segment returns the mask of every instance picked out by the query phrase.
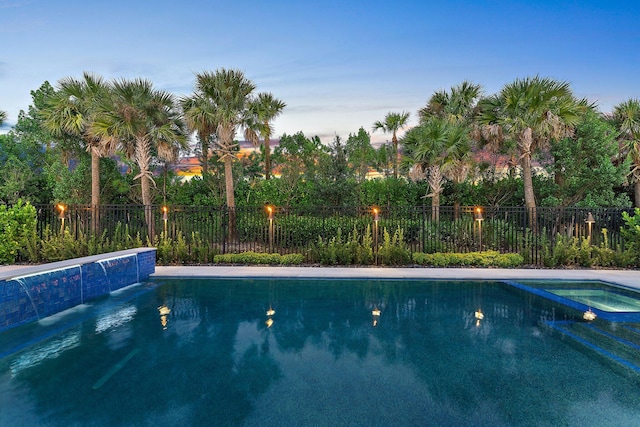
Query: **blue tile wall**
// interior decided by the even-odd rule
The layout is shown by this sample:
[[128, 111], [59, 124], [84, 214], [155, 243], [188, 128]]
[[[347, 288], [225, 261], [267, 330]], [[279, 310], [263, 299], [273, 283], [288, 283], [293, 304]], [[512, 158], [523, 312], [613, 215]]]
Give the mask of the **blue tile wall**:
[[112, 291], [120, 289], [131, 284], [139, 282], [138, 277], [137, 255], [130, 255], [104, 260], [98, 262], [104, 270], [109, 284], [109, 290]]
[[92, 263], [83, 264], [82, 269], [83, 285], [82, 289], [83, 293], [83, 301], [88, 301], [106, 294], [110, 292], [108, 279], [102, 266], [97, 262]]
[[76, 266], [63, 269], [56, 270], [25, 277], [21, 280], [32, 300], [38, 315], [41, 318], [48, 316], [75, 306], [81, 303], [81, 283], [80, 267]]
[[5, 329], [19, 324], [25, 321], [34, 320], [38, 318], [35, 308], [23, 287], [17, 280], [8, 280], [3, 282], [0, 287], [0, 329]]
[[136, 254], [138, 255], [139, 275], [139, 280], [142, 281], [147, 280], [151, 274], [155, 273], [156, 256], [156, 252], [155, 248], [150, 250]]
[[25, 323], [43, 318], [107, 294], [112, 291], [146, 280], [155, 272], [155, 248], [146, 251], [90, 262], [16, 278], [0, 281], [0, 331]]

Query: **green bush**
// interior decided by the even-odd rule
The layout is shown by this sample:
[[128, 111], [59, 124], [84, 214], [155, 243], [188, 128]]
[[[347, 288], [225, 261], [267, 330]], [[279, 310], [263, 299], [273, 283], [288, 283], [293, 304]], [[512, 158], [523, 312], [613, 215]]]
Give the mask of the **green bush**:
[[631, 244], [627, 251], [623, 251], [619, 249], [613, 250], [609, 244], [608, 229], [602, 228], [603, 240], [601, 244], [597, 246], [592, 245], [588, 238], [584, 238], [580, 240], [577, 238], [558, 235], [554, 244], [546, 246], [543, 252], [543, 265], [550, 268], [566, 266], [595, 267], [620, 267], [625, 268], [636, 264], [638, 260], [635, 245]]
[[303, 254], [289, 254], [283, 255], [276, 253], [257, 253], [252, 251], [235, 254], [223, 254], [214, 256], [214, 263], [219, 264], [255, 264], [262, 265], [266, 264], [271, 265], [297, 265], [302, 263], [304, 259]]
[[38, 254], [38, 250], [36, 230], [36, 210], [30, 203], [23, 203], [20, 199], [14, 206], [8, 207], [5, 205], [0, 205], [0, 243], [0, 264], [10, 264], [15, 262], [19, 258], [37, 262]]
[[86, 236], [80, 231], [77, 236], [72, 235], [67, 227], [61, 231], [53, 231], [47, 226], [43, 233], [43, 237], [41, 241], [41, 259], [45, 262], [52, 262], [81, 257], [88, 256], [88, 242]]
[[471, 266], [511, 268], [521, 266], [524, 260], [521, 255], [513, 253], [502, 254], [496, 251], [484, 251], [482, 252], [456, 253], [435, 253], [431, 254], [425, 253], [413, 253], [413, 261], [417, 264], [427, 266], [439, 267], [456, 266]]
[[622, 212], [622, 216], [626, 226], [621, 228], [621, 234], [626, 239], [628, 256], [634, 266], [640, 266], [640, 208], [635, 208], [633, 217], [626, 212]]
[[411, 260], [411, 253], [404, 239], [404, 233], [402, 228], [398, 227], [392, 237], [385, 227], [383, 231], [383, 241], [378, 250], [378, 262], [383, 265], [407, 265]]
[[343, 238], [341, 229], [339, 228], [336, 236], [326, 240], [319, 236], [317, 243], [313, 244], [309, 251], [309, 257], [312, 262], [324, 265], [368, 265], [372, 263], [374, 259], [373, 250], [373, 239], [371, 231], [371, 227], [367, 224], [364, 234], [360, 236], [355, 225], [353, 230], [349, 235], [346, 241]]

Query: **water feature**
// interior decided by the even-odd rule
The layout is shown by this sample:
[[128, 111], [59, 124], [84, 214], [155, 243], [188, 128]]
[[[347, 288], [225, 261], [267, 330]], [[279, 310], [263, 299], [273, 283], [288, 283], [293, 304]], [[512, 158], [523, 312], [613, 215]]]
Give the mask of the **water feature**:
[[625, 339], [637, 346], [640, 342], [640, 323], [583, 322], [580, 311], [551, 300], [525, 296], [515, 287], [498, 282], [446, 282], [407, 280], [202, 280], [185, 279], [157, 280], [121, 292], [68, 315], [51, 325], [29, 324], [0, 334], [0, 389], [8, 410], [0, 412], [0, 424], [95, 425], [427, 425], [448, 426], [471, 425], [513, 426], [528, 425], [633, 425], [640, 416], [640, 374], [549, 326], [566, 322], [585, 330], [625, 331]]
[[0, 279], [0, 331], [49, 316], [103, 296], [122, 288], [139, 282], [147, 278], [155, 269], [155, 248], [143, 248], [37, 266], [33, 266], [4, 274]]

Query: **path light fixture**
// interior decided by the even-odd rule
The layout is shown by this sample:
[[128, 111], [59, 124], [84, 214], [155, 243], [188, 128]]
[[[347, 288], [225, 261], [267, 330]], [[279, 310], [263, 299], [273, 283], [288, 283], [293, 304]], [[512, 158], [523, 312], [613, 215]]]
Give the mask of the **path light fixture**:
[[167, 236], [167, 232], [168, 214], [168, 208], [167, 206], [163, 206], [162, 209], [162, 218], [164, 225], [164, 231], [165, 237]]
[[62, 204], [58, 204], [57, 207], [58, 211], [59, 209], [59, 213], [58, 217], [61, 221], [61, 227], [60, 232], [63, 233], [64, 229], [66, 206]]
[[275, 209], [272, 205], [268, 205], [267, 204], [266, 209], [268, 216], [268, 230], [269, 248], [269, 252], [273, 252], [274, 229], [274, 213]]
[[482, 223], [484, 219], [482, 213], [482, 209], [478, 206], [475, 210], [475, 220], [478, 224], [479, 236], [479, 250], [482, 251]]
[[592, 229], [593, 225], [595, 222], [595, 220], [591, 212], [588, 212], [588, 215], [586, 220], [584, 221], [587, 223], [588, 227], [588, 240], [589, 244], [591, 244], [592, 234]]
[[380, 211], [378, 207], [374, 207], [372, 208], [373, 220], [373, 249], [375, 256], [375, 263], [377, 266], [378, 244], [378, 239], [379, 215]]

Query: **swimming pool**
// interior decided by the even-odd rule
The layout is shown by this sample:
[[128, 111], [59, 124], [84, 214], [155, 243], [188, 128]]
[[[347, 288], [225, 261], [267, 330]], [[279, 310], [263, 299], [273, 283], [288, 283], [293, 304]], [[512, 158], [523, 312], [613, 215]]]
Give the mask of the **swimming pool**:
[[[580, 311], [499, 282], [468, 282], [411, 280], [157, 279], [56, 317], [10, 330], [0, 335], [0, 425], [382, 425], [501, 425], [633, 425], [640, 417], [639, 373], [574, 338], [571, 334], [599, 343], [610, 353], [621, 354], [591, 330], [597, 328], [633, 342], [640, 333], [637, 323], [583, 322]], [[560, 331], [558, 325], [571, 325]]]

